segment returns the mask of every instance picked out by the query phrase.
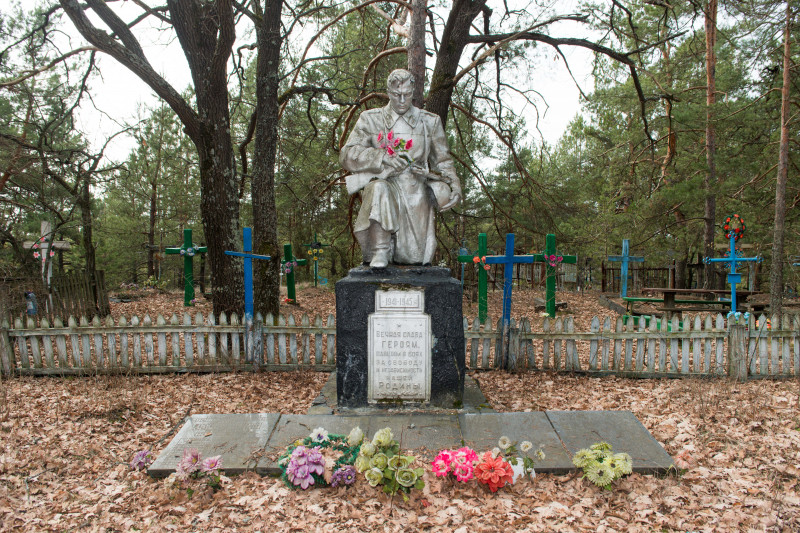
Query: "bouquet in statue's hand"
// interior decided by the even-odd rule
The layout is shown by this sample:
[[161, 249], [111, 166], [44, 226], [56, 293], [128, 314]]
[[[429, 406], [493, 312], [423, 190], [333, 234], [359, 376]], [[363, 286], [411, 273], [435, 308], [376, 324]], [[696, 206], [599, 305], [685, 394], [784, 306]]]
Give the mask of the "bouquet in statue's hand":
[[377, 140], [381, 148], [386, 150], [386, 152], [389, 156], [393, 156], [397, 155], [406, 161], [410, 164], [414, 162], [407, 154], [402, 152], [408, 152], [411, 148], [413, 144], [413, 139], [406, 140], [395, 136], [393, 131], [389, 131], [385, 136], [383, 131], [378, 133]]

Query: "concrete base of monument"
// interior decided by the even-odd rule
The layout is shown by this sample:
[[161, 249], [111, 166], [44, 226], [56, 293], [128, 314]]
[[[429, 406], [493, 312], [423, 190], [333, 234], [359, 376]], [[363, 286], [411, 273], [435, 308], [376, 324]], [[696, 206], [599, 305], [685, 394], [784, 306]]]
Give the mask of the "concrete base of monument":
[[388, 414], [400, 412], [417, 412], [458, 414], [463, 413], [480, 413], [495, 412], [488, 403], [477, 382], [470, 375], [465, 375], [462, 401], [459, 407], [451, 409], [432, 407], [423, 403], [407, 402], [394, 404], [386, 402], [380, 404], [354, 408], [339, 406], [337, 399], [337, 384], [336, 371], [333, 371], [326, 382], [317, 398], [312, 402], [312, 406], [307, 411], [307, 415], [321, 415], [338, 414], [343, 415], [366, 414]]
[[436, 414], [414, 413], [381, 413], [344, 415], [288, 415], [272, 413], [252, 414], [203, 414], [190, 416], [181, 429], [148, 470], [152, 477], [165, 477], [174, 472], [185, 448], [195, 448], [205, 457], [220, 455], [226, 476], [251, 471], [264, 475], [279, 475], [277, 459], [290, 443], [309, 435], [314, 428], [322, 427], [331, 433], [348, 434], [353, 427], [359, 426], [370, 439], [379, 428], [390, 427], [402, 450], [411, 450], [425, 462], [430, 462], [439, 450], [469, 446], [480, 453], [495, 447], [500, 436], [504, 435], [515, 441], [528, 440], [545, 452], [545, 459], [536, 464], [537, 473], [563, 474], [575, 471], [571, 458], [579, 450], [601, 441], [610, 442], [615, 452], [627, 452], [633, 458], [633, 470], [638, 473], [663, 474], [675, 469], [672, 459], [630, 411], [539, 411], [537, 412]]
[[462, 307], [462, 289], [459, 281], [451, 277], [449, 269], [439, 267], [392, 266], [381, 269], [362, 267], [351, 269], [346, 277], [336, 283], [336, 338], [337, 402], [340, 407], [358, 408], [370, 405], [424, 404], [444, 408], [458, 408], [463, 402], [465, 367], [465, 346]]

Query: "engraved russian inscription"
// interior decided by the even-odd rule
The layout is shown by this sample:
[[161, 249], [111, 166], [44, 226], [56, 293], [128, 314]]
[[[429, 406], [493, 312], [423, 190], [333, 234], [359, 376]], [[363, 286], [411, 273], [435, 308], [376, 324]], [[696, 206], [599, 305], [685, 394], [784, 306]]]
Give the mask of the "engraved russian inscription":
[[368, 325], [368, 401], [393, 400], [426, 401], [430, 400], [431, 332], [430, 317], [422, 312], [424, 308], [424, 293], [420, 291], [376, 291], [376, 313], [370, 315]]

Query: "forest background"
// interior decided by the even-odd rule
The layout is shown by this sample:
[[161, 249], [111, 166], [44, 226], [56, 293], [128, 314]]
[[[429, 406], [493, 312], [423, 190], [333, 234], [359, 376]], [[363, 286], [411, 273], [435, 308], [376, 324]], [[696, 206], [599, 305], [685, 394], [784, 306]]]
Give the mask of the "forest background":
[[[386, 105], [385, 78], [392, 69], [404, 66], [425, 76], [415, 103], [442, 117], [466, 196], [461, 206], [437, 218], [438, 263], [457, 268], [456, 254], [463, 242], [473, 252], [480, 232], [488, 233], [490, 250], [501, 252], [506, 232], [515, 232], [519, 253], [542, 252], [546, 233], [556, 233], [561, 253], [577, 254], [580, 265], [599, 265], [625, 238], [650, 267], [676, 263], [676, 284], [687, 284], [691, 264], [717, 252], [714, 244], [726, 244], [719, 222], [734, 212], [747, 220], [747, 255], [761, 254], [760, 285], [777, 299], [797, 289], [800, 236], [798, 154], [797, 6], [792, 2], [699, 0], [684, 2], [490, 2], [486, 0], [418, 1], [243, 0], [89, 1], [61, 0], [37, 5], [13, 4], [0, 18], [0, 277], [40, 271], [40, 264], [22, 243], [38, 239], [41, 219], [50, 220], [55, 231], [47, 239], [73, 241], [72, 250], [55, 256], [56, 269], [103, 269], [109, 285], [171, 282], [180, 276], [182, 261], [164, 254], [164, 248], [181, 245], [183, 228], [192, 228], [196, 244], [207, 244], [214, 312], [237, 310], [243, 305], [241, 263], [222, 254], [241, 247], [241, 226], [254, 227], [256, 251], [276, 258], [256, 267], [257, 309], [278, 310], [278, 259], [286, 242], [302, 257], [315, 236], [326, 246], [320, 273], [332, 283], [361, 261], [351, 226], [360, 201], [347, 195], [337, 153], [362, 110]], [[107, 54], [141, 78], [163, 100], [96, 146], [75, 117], [104, 86], [96, 55]], [[535, 133], [542, 106], [537, 68], [553, 61], [570, 70], [565, 50], [574, 47], [593, 51], [594, 90], [581, 93], [582, 108], [558, 141], [551, 144]], [[182, 45], [193, 78], [189, 87], [173, 87], [151, 67], [140, 43], [152, 38], [143, 21]], [[104, 154], [124, 136], [132, 136], [136, 147], [119, 162]], [[300, 281], [309, 279], [309, 269], [300, 268]], [[716, 279], [708, 266], [703, 283]], [[64, 40], [64, 31], [84, 37]]]

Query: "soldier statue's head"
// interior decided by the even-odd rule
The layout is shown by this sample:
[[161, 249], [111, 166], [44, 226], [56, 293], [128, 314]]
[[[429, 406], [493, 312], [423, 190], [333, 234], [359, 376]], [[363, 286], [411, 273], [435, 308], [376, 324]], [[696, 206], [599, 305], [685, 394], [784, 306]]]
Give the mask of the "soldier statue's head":
[[412, 73], [404, 69], [396, 69], [390, 73], [387, 79], [387, 90], [389, 97], [391, 108], [399, 115], [403, 115], [411, 108], [415, 82]]

